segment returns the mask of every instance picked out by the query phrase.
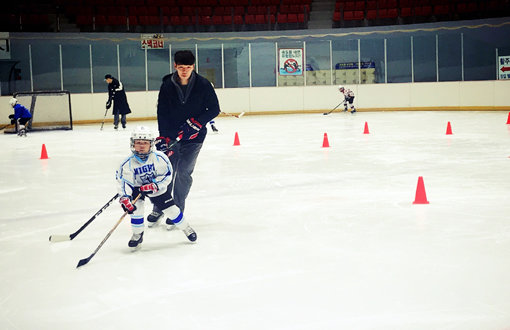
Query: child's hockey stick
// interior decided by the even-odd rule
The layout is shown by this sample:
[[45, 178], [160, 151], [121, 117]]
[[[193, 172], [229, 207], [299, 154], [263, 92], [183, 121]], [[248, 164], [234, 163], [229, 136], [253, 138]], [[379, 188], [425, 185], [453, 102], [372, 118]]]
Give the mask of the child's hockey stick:
[[324, 113], [323, 114], [323, 115], [327, 115], [331, 113], [335, 110], [342, 104], [346, 101], [342, 101], [342, 102], [337, 105], [337, 106], [328, 112]]
[[[88, 257], [80, 260], [76, 268], [78, 268], [88, 263], [94, 256], [106, 241], [128, 213], [126, 210], [123, 215], [120, 218], [115, 225], [108, 233], [103, 240], [91, 255]], [[137, 201], [142, 195], [142, 193], [139, 193], [137, 197], [132, 201], [132, 204], [135, 204]]]
[[72, 240], [82, 231], [93, 221], [94, 221], [96, 217], [100, 215], [105, 209], [109, 207], [114, 200], [120, 195], [116, 194], [98, 211], [84, 224], [75, 232], [69, 235], [52, 235], [49, 237], [49, 241], [52, 242], [58, 242], [63, 241]]

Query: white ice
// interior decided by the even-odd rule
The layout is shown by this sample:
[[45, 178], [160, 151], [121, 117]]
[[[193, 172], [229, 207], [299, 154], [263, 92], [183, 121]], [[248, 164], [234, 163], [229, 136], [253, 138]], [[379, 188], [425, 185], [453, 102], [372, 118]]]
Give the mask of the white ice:
[[[72, 131], [32, 132], [25, 138], [1, 134], [0, 143], [0, 329], [139, 329], [222, 330], [437, 329], [510, 330], [510, 125], [506, 125], [507, 112], [475, 112], [376, 112], [257, 116], [216, 118], [219, 134], [209, 133], [200, 155], [185, 213], [198, 235], [197, 244], [190, 244], [182, 232], [159, 228], [146, 229], [142, 250], [132, 253], [126, 245], [131, 235], [129, 219], [125, 219], [86, 266], [75, 268], [79, 260], [89, 256], [121, 217], [122, 209], [116, 201], [71, 242], [51, 243], [49, 235], [73, 233], [116, 193], [114, 175], [120, 160], [129, 154], [129, 131], [140, 123], [156, 129], [158, 123], [128, 121], [128, 130], [116, 132], [108, 122], [102, 132], [99, 124], [74, 127]], [[419, 176], [423, 176], [428, 204], [413, 205]], [[43, 143], [50, 159], [40, 159]], [[233, 146], [235, 132], [239, 134], [240, 146]], [[324, 132], [331, 147], [322, 148]], [[445, 135], [448, 121], [454, 134]], [[370, 134], [362, 134], [366, 121]]]

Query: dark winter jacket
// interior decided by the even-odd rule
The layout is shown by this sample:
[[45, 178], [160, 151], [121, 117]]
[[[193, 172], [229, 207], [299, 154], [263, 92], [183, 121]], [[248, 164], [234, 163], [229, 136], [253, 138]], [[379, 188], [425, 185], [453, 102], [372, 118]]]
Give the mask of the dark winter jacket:
[[118, 114], [127, 114], [131, 113], [131, 111], [128, 104], [126, 95], [125, 91], [121, 82], [115, 78], [112, 78], [112, 82], [108, 84], [108, 90], [109, 96], [108, 103], [111, 103], [113, 100], [113, 115]]
[[193, 118], [201, 124], [202, 128], [197, 137], [188, 141], [191, 143], [202, 143], [207, 133], [206, 124], [218, 115], [220, 111], [218, 99], [213, 87], [209, 81], [205, 78], [193, 71], [184, 94], [178, 81], [178, 74], [174, 73], [165, 76], [159, 92], [157, 108], [157, 116], [160, 136], [168, 137], [173, 140], [177, 137], [181, 127], [189, 118]]

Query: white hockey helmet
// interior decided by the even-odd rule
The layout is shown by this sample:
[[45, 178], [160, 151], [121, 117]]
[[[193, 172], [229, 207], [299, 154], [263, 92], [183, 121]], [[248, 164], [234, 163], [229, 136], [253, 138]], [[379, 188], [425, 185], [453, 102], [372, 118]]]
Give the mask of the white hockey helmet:
[[17, 104], [18, 100], [17, 99], [13, 97], [14, 98], [12, 98], [9, 100], [9, 104], [13, 107]]
[[343, 92], [344, 90], [345, 89], [343, 85], [339, 85], [338, 88], [340, 92]]
[[[131, 135], [130, 142], [131, 151], [137, 156], [141, 159], [144, 160], [148, 158], [149, 153], [153, 152], [154, 150], [155, 140], [154, 133], [148, 128], [144, 126], [138, 126], [132, 133]], [[148, 152], [146, 153], [140, 153], [135, 150], [135, 141], [138, 140], [143, 140], [150, 141], [150, 147]]]

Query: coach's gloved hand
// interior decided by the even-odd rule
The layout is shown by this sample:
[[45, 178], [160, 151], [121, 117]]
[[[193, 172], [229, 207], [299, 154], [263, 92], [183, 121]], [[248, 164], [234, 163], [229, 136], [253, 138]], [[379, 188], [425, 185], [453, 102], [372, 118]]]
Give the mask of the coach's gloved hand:
[[106, 109], [110, 109], [112, 104], [111, 100], [108, 100], [106, 103]]
[[127, 214], [131, 214], [136, 210], [136, 206], [134, 204], [133, 205], [129, 196], [124, 196], [119, 199], [119, 201], [120, 203], [125, 212], [129, 213]]
[[202, 126], [196, 119], [192, 118], [188, 119], [187, 119], [185, 123], [180, 127], [180, 131], [178, 134], [178, 139], [186, 140], [190, 140], [196, 138]]
[[159, 190], [157, 184], [155, 183], [149, 183], [151, 184], [147, 184], [140, 186], [139, 190], [145, 193], [152, 194], [150, 193], [155, 193]]
[[[162, 136], [156, 138], [155, 145], [157, 150], [162, 152], [166, 154], [169, 159], [174, 153], [174, 144], [170, 142], [173, 141], [168, 137], [162, 137]], [[172, 145], [172, 146], [169, 145], [173, 144]]]
[[169, 144], [171, 140], [170, 138], [161, 136], [156, 138], [155, 143], [156, 150], [160, 151], [166, 154], [168, 152], [169, 148]]

